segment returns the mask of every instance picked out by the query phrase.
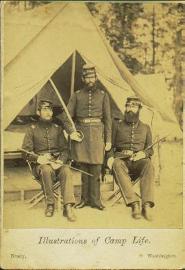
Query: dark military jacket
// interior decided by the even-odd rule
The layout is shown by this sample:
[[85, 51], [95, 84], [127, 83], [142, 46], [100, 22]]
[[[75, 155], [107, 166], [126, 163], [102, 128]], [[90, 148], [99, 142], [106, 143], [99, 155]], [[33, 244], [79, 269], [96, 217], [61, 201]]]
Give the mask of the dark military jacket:
[[146, 157], [150, 157], [153, 153], [153, 149], [151, 148], [147, 150], [146, 151], [147, 147], [152, 145], [152, 136], [150, 127], [139, 120], [137, 123], [127, 123], [124, 118], [123, 120], [116, 120], [113, 122], [112, 139], [112, 149], [109, 154], [109, 157], [114, 155], [114, 153], [119, 152], [123, 150], [132, 150], [133, 152], [144, 151], [146, 155]]
[[[22, 148], [30, 152], [32, 152], [38, 155], [48, 153], [61, 160], [65, 163], [67, 161], [68, 157], [68, 147], [67, 142], [64, 136], [63, 129], [59, 126], [51, 122], [49, 123], [40, 120], [35, 124], [31, 125], [28, 129], [26, 133], [23, 141]], [[37, 156], [31, 155], [27, 155], [26, 158], [27, 158], [31, 161], [35, 161], [37, 160]]]
[[[67, 107], [68, 107], [69, 112], [75, 123], [76, 129], [80, 131], [85, 135], [81, 143], [72, 141], [71, 144], [71, 158], [79, 162], [93, 164], [102, 164], [104, 159], [105, 142], [111, 142], [111, 128], [112, 122], [111, 115], [109, 98], [107, 93], [101, 90], [97, 86], [92, 90], [88, 90], [85, 88], [75, 92], [70, 99]], [[85, 118], [94, 118], [101, 119], [101, 122], [89, 123], [83, 123], [79, 121]], [[70, 132], [65, 124], [65, 120], [63, 117], [63, 122], [66, 130], [69, 134]]]
[[80, 90], [75, 92], [70, 99], [67, 107], [71, 116], [74, 120], [75, 121], [82, 118], [100, 118], [104, 124], [105, 134], [105, 141], [107, 142], [111, 142], [111, 125], [112, 121], [111, 118], [110, 103], [109, 99], [108, 94], [104, 92], [104, 91], [97, 88], [93, 90], [88, 90], [84, 88]]

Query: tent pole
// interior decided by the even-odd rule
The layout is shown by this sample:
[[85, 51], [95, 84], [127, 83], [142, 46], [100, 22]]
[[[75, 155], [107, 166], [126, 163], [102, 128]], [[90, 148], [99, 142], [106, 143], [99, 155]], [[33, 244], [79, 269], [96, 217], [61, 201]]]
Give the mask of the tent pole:
[[72, 125], [73, 128], [76, 132], [76, 128], [74, 123], [72, 119], [70, 114], [69, 113], [67, 108], [59, 92], [54, 83], [51, 79], [50, 77], [49, 82], [50, 82], [58, 97], [61, 103], [66, 114], [68, 119]]
[[75, 78], [75, 71], [76, 57], [76, 51], [74, 51], [72, 57], [72, 64], [71, 79], [71, 83], [70, 94], [71, 96], [74, 92], [74, 88]]

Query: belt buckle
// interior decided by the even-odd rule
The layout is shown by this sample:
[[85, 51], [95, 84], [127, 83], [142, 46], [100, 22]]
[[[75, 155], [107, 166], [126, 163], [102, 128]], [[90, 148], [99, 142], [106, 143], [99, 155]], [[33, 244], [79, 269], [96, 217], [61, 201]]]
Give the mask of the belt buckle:
[[90, 123], [91, 121], [91, 119], [84, 119], [84, 123]]
[[81, 120], [78, 122], [85, 123], [97, 123], [101, 122], [101, 119], [97, 118], [85, 118]]
[[84, 123], [96, 123], [97, 121], [97, 119], [84, 119]]

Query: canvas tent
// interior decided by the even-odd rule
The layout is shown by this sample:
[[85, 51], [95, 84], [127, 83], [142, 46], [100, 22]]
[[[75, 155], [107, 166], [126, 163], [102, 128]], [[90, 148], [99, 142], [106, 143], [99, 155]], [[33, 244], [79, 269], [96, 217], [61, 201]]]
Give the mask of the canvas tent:
[[[34, 10], [31, 16], [32, 19], [30, 25], [25, 18], [17, 18], [15, 21], [5, 13], [5, 61], [4, 78], [3, 123], [4, 129], [8, 128], [13, 120], [18, 115], [27, 115], [35, 112], [37, 102], [42, 95], [49, 95], [54, 98], [55, 105], [59, 108], [60, 104], [55, 96], [52, 88], [48, 81], [51, 78], [66, 103], [72, 93], [81, 87], [80, 72], [81, 67], [84, 62], [94, 63], [98, 73], [98, 77], [101, 84], [110, 95], [114, 109], [112, 112], [116, 114], [124, 111], [124, 103], [127, 97], [135, 93], [140, 96], [145, 105], [142, 114], [146, 121], [150, 124], [153, 118], [157, 116], [157, 122], [163, 122], [164, 134], [167, 131], [165, 127], [169, 127], [168, 123], [171, 123], [170, 132], [172, 132], [173, 136], [180, 137], [181, 133], [170, 106], [165, 98], [157, 100], [155, 91], [150, 91], [151, 87], [141, 86], [134, 87], [133, 83], [137, 84], [133, 76], [130, 84], [123, 79], [123, 74], [127, 75], [128, 70], [116, 57], [115, 53], [112, 52], [96, 25], [85, 3], [66, 3], [56, 2]], [[11, 28], [16, 22], [18, 27], [24, 28], [20, 32], [16, 30], [17, 35], [24, 38], [28, 23], [31, 36], [27, 35], [23, 42], [19, 41], [14, 54], [11, 50], [11, 44], [6, 49], [6, 44], [9, 44], [13, 34]], [[153, 124], [152, 126], [156, 134], [163, 132], [160, 124], [160, 132]], [[48, 11], [48, 16], [39, 20], [39, 16], [43, 17], [46, 11], [46, 7]], [[160, 88], [160, 95], [165, 94], [164, 89]], [[34, 24], [34, 18], [38, 22]], [[25, 19], [25, 29], [23, 22]]]

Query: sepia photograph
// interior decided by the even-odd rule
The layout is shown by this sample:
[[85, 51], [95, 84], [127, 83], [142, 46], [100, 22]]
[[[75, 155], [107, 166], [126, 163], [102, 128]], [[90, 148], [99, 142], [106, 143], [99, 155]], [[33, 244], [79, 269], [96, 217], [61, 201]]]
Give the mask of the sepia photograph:
[[127, 269], [182, 269], [185, 265], [185, 249], [183, 185], [183, 86], [185, 31], [184, 22], [185, 6], [183, 2], [172, 1], [168, 2], [132, 2], [34, 1], [1, 1], [1, 136], [1, 247], [1, 264], [4, 269]]

